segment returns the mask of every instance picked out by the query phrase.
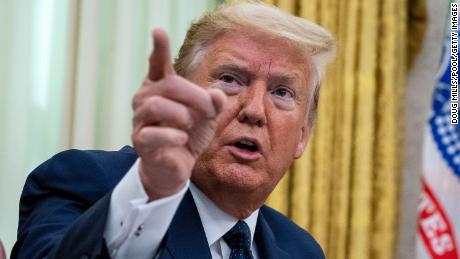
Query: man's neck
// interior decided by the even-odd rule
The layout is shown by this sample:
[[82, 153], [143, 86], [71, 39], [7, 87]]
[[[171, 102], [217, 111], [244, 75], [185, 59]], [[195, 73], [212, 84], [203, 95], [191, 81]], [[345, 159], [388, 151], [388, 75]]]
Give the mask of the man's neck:
[[265, 200], [259, 199], [253, 199], [257, 196], [232, 190], [227, 190], [226, 188], [218, 186], [214, 186], [208, 189], [209, 185], [202, 185], [198, 182], [193, 181], [193, 184], [200, 189], [201, 192], [205, 194], [207, 198], [211, 200], [217, 207], [226, 213], [237, 219], [244, 219], [249, 217], [252, 213], [260, 208], [263, 204]]
[[[222, 210], [211, 200], [196, 186], [192, 182], [190, 185], [190, 190], [192, 195], [200, 217], [204, 229], [210, 246], [217, 241], [228, 231], [236, 224], [239, 219], [232, 216]], [[250, 229], [251, 233], [251, 240], [253, 238], [257, 222], [258, 214], [259, 210], [254, 210], [247, 218], [241, 219], [246, 222]]]

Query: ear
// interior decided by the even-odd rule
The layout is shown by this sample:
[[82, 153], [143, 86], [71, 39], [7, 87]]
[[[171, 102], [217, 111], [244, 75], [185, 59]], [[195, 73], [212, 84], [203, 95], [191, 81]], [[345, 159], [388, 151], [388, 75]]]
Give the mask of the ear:
[[311, 128], [308, 126], [308, 122], [305, 122], [302, 128], [301, 129], [301, 133], [300, 140], [299, 140], [295, 154], [295, 159], [297, 159], [301, 157], [305, 150], [309, 140], [310, 136], [310, 132]]

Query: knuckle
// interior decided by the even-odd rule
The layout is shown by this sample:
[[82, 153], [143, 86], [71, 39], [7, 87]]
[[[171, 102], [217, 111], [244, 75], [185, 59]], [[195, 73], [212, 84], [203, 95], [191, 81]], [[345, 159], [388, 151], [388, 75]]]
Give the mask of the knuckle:
[[132, 109], [135, 110], [139, 107], [141, 103], [141, 99], [142, 99], [140, 95], [140, 94], [139, 90], [133, 97], [132, 100]]
[[141, 140], [141, 139], [138, 134], [132, 134], [132, 135], [131, 139], [132, 137], [133, 146], [135, 147], [136, 151], [141, 152], [141, 154], [144, 150], [144, 146]]
[[132, 138], [135, 145], [139, 145], [142, 146], [146, 144], [146, 139], [147, 139], [145, 131], [141, 130], [140, 130], [136, 133], [134, 133]]
[[187, 128], [193, 126], [194, 122], [190, 113], [187, 109], [184, 109], [182, 113], [181, 112], [180, 123]]
[[137, 111], [134, 111], [132, 119], [132, 123], [133, 131], [134, 132], [138, 126], [139, 124], [140, 126], [141, 119], [142, 117], [140, 112], [136, 110]]
[[162, 117], [158, 114], [162, 111], [160, 109], [162, 105], [163, 101], [161, 97], [156, 96], [152, 96], [145, 100], [141, 107], [134, 113], [134, 119], [136, 123], [148, 125], [146, 124], [153, 124], [158, 123], [158, 119]]
[[154, 139], [157, 138], [158, 134], [157, 130], [150, 128], [141, 128], [136, 135], [137, 142], [141, 145], [146, 147], [150, 147]]
[[146, 102], [147, 108], [150, 112], [154, 112], [160, 109], [162, 105], [163, 101], [164, 100], [160, 97], [155, 95], [150, 97], [149, 98]]
[[133, 129], [133, 133], [132, 131], [130, 138], [131, 136], [131, 140], [133, 144], [133, 146], [136, 146], [137, 142], [136, 134], [134, 130]]

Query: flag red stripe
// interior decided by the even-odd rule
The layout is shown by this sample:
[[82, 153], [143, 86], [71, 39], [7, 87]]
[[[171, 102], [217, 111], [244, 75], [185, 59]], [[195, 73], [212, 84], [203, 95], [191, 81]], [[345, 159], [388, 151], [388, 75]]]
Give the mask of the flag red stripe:
[[419, 202], [418, 212], [419, 210], [418, 229], [419, 233], [427, 250], [433, 259], [459, 259], [455, 238], [452, 226], [449, 219], [443, 209], [441, 205], [434, 194], [431, 190], [426, 181], [422, 177], [422, 193]]

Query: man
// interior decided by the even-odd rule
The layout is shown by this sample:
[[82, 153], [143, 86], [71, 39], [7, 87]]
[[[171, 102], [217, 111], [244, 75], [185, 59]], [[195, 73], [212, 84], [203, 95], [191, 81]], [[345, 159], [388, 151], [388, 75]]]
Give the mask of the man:
[[170, 62], [169, 42], [166, 33], [159, 29], [153, 31], [154, 46], [147, 77], [133, 99], [133, 127], [132, 138], [134, 149], [126, 147], [117, 152], [70, 150], [57, 155], [37, 168], [28, 178], [21, 199], [18, 238], [12, 253], [12, 258], [209, 258], [325, 258], [320, 247], [309, 234], [280, 214], [263, 204], [293, 160], [301, 156], [306, 146], [313, 126], [320, 79], [324, 64], [333, 56], [334, 43], [330, 34], [317, 25], [284, 13], [274, 7], [258, 3], [246, 3], [225, 6], [206, 14], [191, 26], [174, 66]]

